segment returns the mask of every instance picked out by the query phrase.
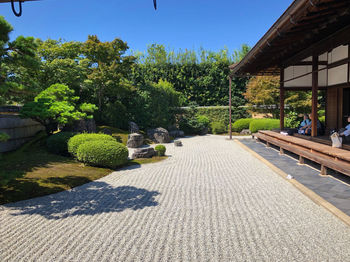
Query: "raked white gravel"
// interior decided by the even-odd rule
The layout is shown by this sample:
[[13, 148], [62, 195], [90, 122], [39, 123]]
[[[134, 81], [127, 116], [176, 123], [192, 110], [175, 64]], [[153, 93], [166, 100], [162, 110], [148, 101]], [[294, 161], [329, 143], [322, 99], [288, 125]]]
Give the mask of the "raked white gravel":
[[0, 261], [162, 261], [350, 261], [350, 228], [326, 210], [313, 202], [234, 142], [225, 140], [224, 136], [205, 136], [181, 139], [184, 147], [175, 147], [171, 144], [167, 145], [167, 154], [171, 155], [166, 161], [115, 172], [101, 179], [66, 192], [20, 202], [0, 207]]

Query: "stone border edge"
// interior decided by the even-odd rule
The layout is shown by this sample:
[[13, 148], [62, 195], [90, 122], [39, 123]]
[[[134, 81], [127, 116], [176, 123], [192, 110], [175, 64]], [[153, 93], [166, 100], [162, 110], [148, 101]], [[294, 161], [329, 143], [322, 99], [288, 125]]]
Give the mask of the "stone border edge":
[[284, 179], [290, 183], [315, 203], [325, 208], [326, 209], [342, 221], [349, 226], [350, 226], [350, 216], [349, 216], [333, 205], [324, 199], [313, 191], [308, 188], [294, 179], [287, 179], [287, 174], [283, 171], [270, 162], [254, 151], [248, 147], [238, 140], [234, 138], [234, 141], [244, 149], [250, 153], [256, 158], [262, 162], [270, 168], [276, 173]]

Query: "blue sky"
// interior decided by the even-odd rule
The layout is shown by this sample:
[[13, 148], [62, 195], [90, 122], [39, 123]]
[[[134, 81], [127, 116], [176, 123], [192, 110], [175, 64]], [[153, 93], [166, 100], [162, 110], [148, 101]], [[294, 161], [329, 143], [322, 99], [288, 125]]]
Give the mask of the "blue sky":
[[201, 47], [215, 51], [221, 49], [225, 46], [231, 50], [238, 49], [243, 42], [253, 46], [292, 2], [291, 0], [158, 0], [158, 10], [154, 11], [152, 0], [44, 0], [35, 2], [27, 2], [23, 4], [23, 15], [19, 19], [13, 15], [10, 4], [0, 4], [0, 13], [14, 28], [14, 32], [10, 35], [13, 40], [17, 35], [34, 36], [43, 39], [51, 38], [55, 39], [62, 38], [68, 41], [75, 40], [84, 42], [89, 34], [96, 34], [102, 41], [110, 41], [117, 37], [127, 42], [132, 50], [144, 51], [149, 43], [158, 43], [176, 49], [180, 48], [197, 49]]

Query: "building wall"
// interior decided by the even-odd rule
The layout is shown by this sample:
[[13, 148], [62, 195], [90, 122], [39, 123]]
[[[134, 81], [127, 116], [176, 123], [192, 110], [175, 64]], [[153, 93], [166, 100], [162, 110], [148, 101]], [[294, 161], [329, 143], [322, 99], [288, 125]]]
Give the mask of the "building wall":
[[[296, 66], [291, 66], [284, 69], [284, 78], [287, 82], [284, 83], [285, 87], [311, 87], [312, 83], [312, 74], [311, 76], [312, 69], [312, 65], [294, 65]], [[349, 68], [348, 64], [345, 64], [326, 69], [327, 65], [319, 65], [319, 69], [325, 69], [318, 72], [318, 76], [319, 80], [318, 84], [320, 87], [331, 86], [346, 83], [348, 82], [348, 76], [350, 68]], [[330, 51], [319, 56], [319, 61], [327, 62], [328, 65], [340, 61], [349, 57], [349, 45], [342, 45], [335, 48]], [[312, 57], [308, 57], [301, 62], [312, 62]], [[296, 78], [303, 75], [305, 75], [304, 77]]]
[[28, 141], [38, 132], [45, 129], [41, 124], [30, 119], [22, 119], [18, 116], [14, 115], [0, 115], [0, 132], [7, 133], [11, 138], [6, 142], [0, 142], [0, 153], [14, 150], [18, 148], [26, 142]]

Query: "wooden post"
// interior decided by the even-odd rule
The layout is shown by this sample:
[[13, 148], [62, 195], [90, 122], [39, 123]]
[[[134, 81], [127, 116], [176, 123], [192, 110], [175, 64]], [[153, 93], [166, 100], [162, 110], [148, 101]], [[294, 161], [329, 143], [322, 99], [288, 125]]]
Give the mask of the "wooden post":
[[232, 81], [232, 76], [229, 75], [229, 139], [232, 140], [232, 108], [231, 97]]
[[284, 81], [284, 70], [285, 69], [281, 68], [280, 79], [280, 130], [282, 131], [284, 128], [284, 102], [285, 98]]
[[316, 135], [317, 137], [317, 123], [318, 117], [317, 110], [318, 90], [318, 57], [317, 55], [313, 55], [312, 62], [312, 113], [311, 111], [312, 119], [312, 125], [311, 136], [315, 137]]
[[300, 155], [299, 158], [299, 164], [303, 164], [301, 165], [305, 164], [304, 158]]
[[321, 171], [320, 172], [321, 176], [327, 176], [327, 167], [326, 167], [323, 165], [321, 165]]

